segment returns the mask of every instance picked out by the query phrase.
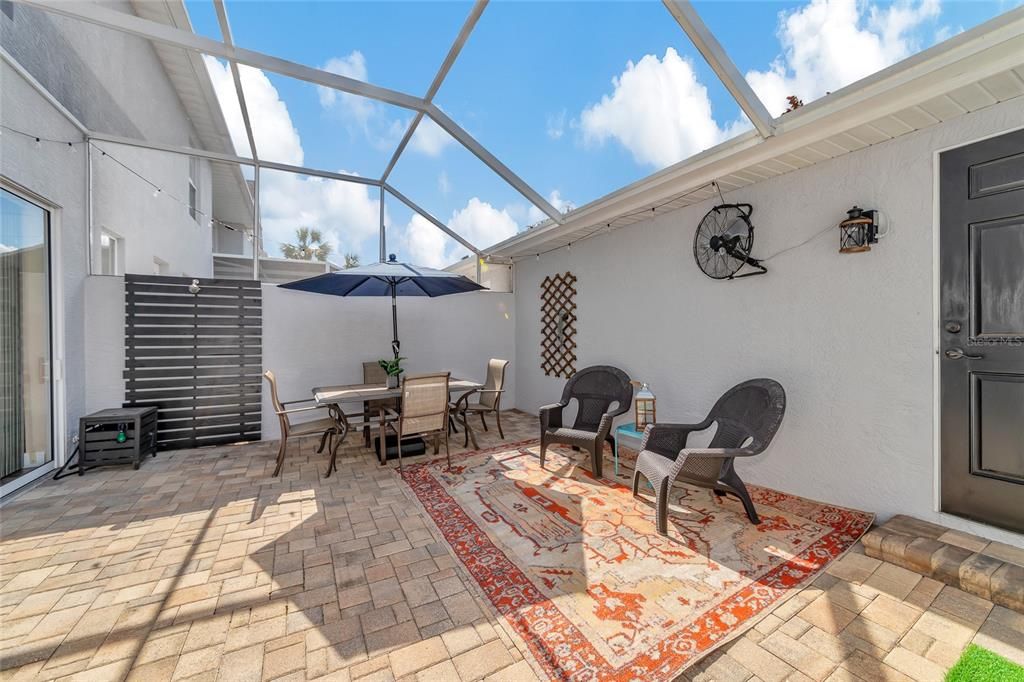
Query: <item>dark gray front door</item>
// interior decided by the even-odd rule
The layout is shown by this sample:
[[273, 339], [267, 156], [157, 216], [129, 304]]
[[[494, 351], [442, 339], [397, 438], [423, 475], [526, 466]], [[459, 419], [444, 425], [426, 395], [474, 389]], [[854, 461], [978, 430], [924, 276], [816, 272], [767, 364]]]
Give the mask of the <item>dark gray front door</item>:
[[1017, 131], [940, 154], [940, 259], [941, 501], [943, 511], [1024, 533], [1024, 131]]

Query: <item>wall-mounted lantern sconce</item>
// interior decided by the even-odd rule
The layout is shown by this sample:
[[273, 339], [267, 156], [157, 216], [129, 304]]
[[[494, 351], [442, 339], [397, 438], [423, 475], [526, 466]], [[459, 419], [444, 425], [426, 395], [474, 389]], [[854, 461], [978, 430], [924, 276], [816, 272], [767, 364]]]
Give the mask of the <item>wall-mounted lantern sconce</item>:
[[859, 253], [871, 250], [871, 244], [878, 242], [878, 226], [876, 222], [877, 210], [866, 210], [855, 206], [847, 211], [848, 218], [839, 223], [840, 235], [840, 253]]

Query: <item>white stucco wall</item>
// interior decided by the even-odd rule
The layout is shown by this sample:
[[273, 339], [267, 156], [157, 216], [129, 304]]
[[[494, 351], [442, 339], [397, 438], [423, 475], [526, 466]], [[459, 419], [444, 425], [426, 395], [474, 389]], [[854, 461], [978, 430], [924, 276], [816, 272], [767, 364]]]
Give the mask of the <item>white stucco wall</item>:
[[[6, 50], [90, 130], [160, 143], [199, 146], [197, 134], [152, 45], [144, 39], [17, 4], [12, 9], [13, 18], [0, 12], [0, 37]], [[165, 196], [154, 198], [150, 186], [99, 153], [93, 153], [93, 254], [94, 272], [99, 272], [100, 229], [105, 228], [122, 238], [124, 271], [153, 275], [155, 257], [165, 263], [168, 275], [212, 275], [212, 230], [205, 220], [193, 221], [186, 208]], [[189, 160], [186, 156], [126, 147], [107, 143], [96, 144], [182, 202], [188, 199]], [[213, 190], [209, 162], [200, 163], [200, 208], [209, 215]], [[123, 0], [102, 3], [118, 11], [134, 13], [130, 3]], [[26, 130], [36, 130], [29, 118]]]
[[85, 408], [86, 413], [112, 407], [120, 407], [124, 401], [125, 387], [123, 376], [125, 365], [125, 312], [124, 277], [95, 275], [85, 278], [85, 301], [88, 314], [85, 320], [84, 344], [86, 365], [85, 370], [86, 387]]
[[[86, 194], [85, 173], [86, 157], [80, 146], [74, 154], [66, 146], [42, 144], [37, 148], [33, 140], [5, 131], [0, 138], [0, 174], [41, 197], [54, 206], [51, 230], [51, 272], [55, 274], [56, 304], [60, 325], [53, 332], [63, 340], [63, 358], [57, 357], [53, 373], [57, 383], [55, 395], [58, 402], [63, 400], [67, 420], [63, 432], [57, 431], [56, 456], [61, 457], [61, 447], [77, 429], [77, 420], [84, 412], [86, 391], [84, 345], [85, 301], [84, 280], [87, 269], [86, 244]], [[0, 110], [5, 125], [53, 139], [81, 139], [77, 130], [5, 63], [0, 62]]]
[[[9, 13], [0, 12], [0, 41], [8, 52], [80, 120], [95, 130], [169, 143], [195, 144], [195, 133], [153, 49], [146, 41], [15, 4]], [[55, 205], [52, 269], [55, 273], [55, 301], [62, 311], [56, 331], [63, 341], [63, 360], [53, 369], [65, 422], [56, 440], [65, 444], [77, 429], [79, 417], [97, 407], [115, 404], [123, 363], [109, 377], [90, 361], [97, 350], [87, 341], [99, 326], [110, 323], [116, 331], [115, 347], [123, 345], [123, 318], [106, 320], [107, 309], [90, 307], [112, 284], [88, 281], [87, 154], [82, 144], [73, 153], [66, 146], [44, 143], [37, 148], [33, 140], [5, 131], [0, 138], [0, 174]], [[97, 227], [115, 220], [140, 249], [138, 272], [151, 273], [154, 254], [168, 262], [171, 274], [210, 274], [211, 229], [193, 222], [184, 207], [151, 197], [151, 191], [135, 184], [137, 179], [95, 157], [95, 213]], [[44, 137], [61, 140], [82, 140], [76, 128], [5, 62], [0, 62], [0, 110], [5, 125]], [[119, 158], [165, 186], [180, 198], [187, 198], [188, 162], [187, 157], [143, 152], [112, 147]], [[203, 163], [201, 197], [206, 212], [212, 197], [209, 165]], [[122, 11], [132, 11], [129, 2], [106, 3]]]
[[[93, 151], [93, 252], [94, 272], [100, 273], [100, 242], [102, 231], [106, 230], [119, 238], [123, 249], [123, 272], [139, 274], [160, 274], [155, 259], [167, 264], [165, 274], [172, 276], [211, 277], [213, 272], [213, 231], [204, 215], [194, 221], [187, 208], [170, 197], [187, 202], [189, 181], [189, 157], [181, 155], [98, 142], [97, 146], [160, 187], [162, 193], [154, 197], [153, 188], [101, 154]], [[211, 215], [212, 184], [209, 163], [204, 160], [199, 163], [199, 211]]]
[[[362, 382], [362, 362], [389, 357], [392, 334], [390, 300], [386, 298], [342, 298], [281, 289], [272, 285], [263, 285], [263, 366], [276, 372], [282, 401], [310, 397], [311, 387]], [[449, 370], [454, 377], [484, 380], [487, 362], [491, 357], [511, 360], [503, 404], [509, 407], [516, 405], [515, 362], [515, 324], [513, 295], [485, 292], [454, 295], [436, 299], [414, 297], [398, 299], [398, 324], [403, 356], [409, 358], [404, 364], [410, 374]], [[264, 390], [262, 422], [264, 439], [277, 439], [279, 430], [268, 392]]]
[[767, 454], [736, 465], [745, 480], [816, 499], [875, 512], [883, 519], [900, 512], [1022, 543], [1024, 538], [963, 522], [935, 512], [935, 388], [933, 214], [934, 151], [1024, 125], [1024, 110], [1019, 102], [1010, 102], [728, 194], [726, 200], [754, 204], [755, 256], [764, 257], [798, 243], [843, 218], [850, 205], [881, 209], [892, 232], [868, 254], [839, 255], [837, 229], [768, 263], [769, 274], [724, 283], [704, 277], [692, 259], [694, 228], [715, 201], [691, 207], [541, 256], [516, 265], [517, 356], [516, 369], [518, 407], [531, 412], [559, 397], [563, 380], [545, 377], [539, 368], [540, 284], [545, 275], [570, 270], [578, 276], [578, 367], [609, 363], [650, 384], [658, 399], [658, 417], [665, 421], [699, 421], [721, 393], [741, 380], [761, 376], [777, 378], [787, 390], [788, 410], [781, 430]]

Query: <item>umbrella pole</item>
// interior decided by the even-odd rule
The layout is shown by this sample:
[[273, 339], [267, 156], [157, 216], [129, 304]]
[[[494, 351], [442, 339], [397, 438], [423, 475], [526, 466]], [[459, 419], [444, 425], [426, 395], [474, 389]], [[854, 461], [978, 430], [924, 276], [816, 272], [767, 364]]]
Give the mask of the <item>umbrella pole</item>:
[[391, 286], [392, 318], [393, 318], [393, 334], [392, 349], [396, 360], [400, 354], [400, 342], [398, 338], [397, 313], [397, 298], [396, 293], [397, 285], [392, 281]]

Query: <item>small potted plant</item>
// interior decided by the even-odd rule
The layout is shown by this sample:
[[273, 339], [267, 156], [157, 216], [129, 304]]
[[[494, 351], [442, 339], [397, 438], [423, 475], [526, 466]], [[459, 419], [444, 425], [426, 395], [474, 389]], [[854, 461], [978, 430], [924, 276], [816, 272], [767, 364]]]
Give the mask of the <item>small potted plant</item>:
[[394, 359], [379, 359], [379, 366], [387, 373], [387, 388], [397, 388], [399, 384], [399, 375], [405, 371], [400, 365], [405, 358], [396, 356]]

